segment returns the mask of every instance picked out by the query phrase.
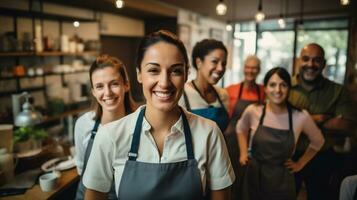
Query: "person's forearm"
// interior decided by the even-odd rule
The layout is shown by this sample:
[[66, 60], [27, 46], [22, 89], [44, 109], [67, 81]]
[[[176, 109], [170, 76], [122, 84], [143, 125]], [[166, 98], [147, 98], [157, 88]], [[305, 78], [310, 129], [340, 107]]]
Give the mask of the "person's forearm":
[[212, 190], [211, 193], [211, 200], [230, 200], [230, 187], [220, 190]]
[[337, 117], [330, 119], [325, 122], [322, 127], [325, 129], [330, 130], [338, 130], [342, 132], [340, 133], [345, 133], [347, 137], [348, 136], [351, 134], [349, 133], [353, 134], [353, 131], [355, 127], [354, 123], [350, 120], [343, 119], [342, 117]]
[[317, 151], [309, 147], [308, 147], [304, 153], [297, 162], [302, 166], [302, 168], [316, 155]]
[[88, 189], [86, 189], [85, 196], [85, 200], [103, 200], [107, 199], [107, 194], [105, 193], [99, 192], [94, 190]]
[[247, 155], [248, 153], [248, 149], [247, 145], [248, 141], [248, 134], [241, 133], [237, 134], [238, 138], [237, 136], [239, 147], [240, 153], [243, 154]]

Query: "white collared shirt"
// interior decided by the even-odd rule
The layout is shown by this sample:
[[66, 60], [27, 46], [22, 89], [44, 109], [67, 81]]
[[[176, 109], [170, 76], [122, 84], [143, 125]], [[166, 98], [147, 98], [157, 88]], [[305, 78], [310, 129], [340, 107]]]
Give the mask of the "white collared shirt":
[[[145, 106], [141, 106], [133, 113], [119, 120], [107, 124], [103, 126], [99, 130], [93, 145], [92, 152], [89, 159], [86, 171], [84, 175], [83, 182], [86, 187], [101, 192], [108, 192], [111, 185], [113, 174], [115, 179], [115, 188], [118, 194], [120, 183], [126, 160], [127, 161], [136, 122], [140, 111]], [[225, 142], [222, 133], [216, 124], [212, 121], [185, 111], [184, 111], [190, 126], [194, 151], [194, 156], [197, 161], [201, 176], [202, 187], [205, 189], [207, 180], [208, 187], [212, 190], [219, 190], [227, 187], [231, 185], [235, 179], [235, 176], [229, 158]], [[170, 133], [166, 136], [163, 149], [162, 156], [160, 157], [156, 144], [150, 132], [151, 126], [144, 117], [143, 121], [139, 147], [137, 161], [152, 163], [169, 163], [187, 160], [186, 146], [183, 128], [182, 116], [172, 127]]]

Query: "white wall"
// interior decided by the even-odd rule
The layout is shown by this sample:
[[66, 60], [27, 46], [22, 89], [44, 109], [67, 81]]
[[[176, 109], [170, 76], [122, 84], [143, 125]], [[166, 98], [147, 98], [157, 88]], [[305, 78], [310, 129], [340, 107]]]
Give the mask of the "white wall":
[[[222, 41], [226, 46], [228, 51], [227, 66], [227, 70], [231, 69], [232, 57], [232, 39], [231, 32], [226, 31], [226, 23], [207, 17], [182, 9], [179, 9], [178, 14], [178, 25], [179, 27], [178, 34], [180, 38], [185, 43], [190, 59], [192, 50], [195, 44], [203, 39], [212, 38]], [[196, 74], [195, 70], [191, 68], [190, 72], [189, 79], [195, 78]], [[180, 35], [180, 27], [184, 27], [186, 33]], [[221, 85], [220, 81], [217, 85]], [[186, 35], [188, 29], [189, 33]]]

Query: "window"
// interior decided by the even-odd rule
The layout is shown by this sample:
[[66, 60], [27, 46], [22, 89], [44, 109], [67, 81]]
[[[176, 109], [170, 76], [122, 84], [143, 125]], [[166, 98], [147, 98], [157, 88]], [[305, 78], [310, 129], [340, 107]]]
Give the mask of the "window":
[[324, 71], [324, 75], [331, 80], [343, 84], [346, 70], [347, 56], [348, 32], [348, 19], [342, 18], [337, 19], [323, 19], [305, 20], [302, 26], [292, 19], [286, 21], [286, 27], [282, 30], [278, 25], [277, 20], [267, 20], [257, 24], [250, 22], [239, 23], [235, 25], [233, 56], [233, 67], [227, 71], [224, 77], [224, 82], [225, 86], [237, 83], [243, 80], [243, 67], [244, 59], [250, 54], [256, 54], [261, 60], [262, 70], [256, 81], [261, 83], [266, 72], [273, 67], [280, 66], [286, 68], [291, 74], [298, 73], [297, 66], [293, 69], [296, 57], [298, 58], [301, 48], [305, 45], [312, 42], [320, 44], [325, 50], [325, 57], [328, 62]]

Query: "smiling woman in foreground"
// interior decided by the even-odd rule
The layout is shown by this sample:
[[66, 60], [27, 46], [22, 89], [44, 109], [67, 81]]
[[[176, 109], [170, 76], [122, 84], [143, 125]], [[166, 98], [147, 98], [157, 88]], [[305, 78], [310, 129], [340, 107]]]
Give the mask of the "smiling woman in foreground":
[[142, 84], [144, 95], [146, 99], [146, 105], [140, 107], [133, 113], [115, 122], [103, 126], [99, 131], [98, 138], [94, 141], [93, 149], [96, 153], [91, 155], [88, 162], [88, 168], [83, 180], [84, 184], [88, 189], [86, 193], [86, 199], [104, 199], [114, 176], [115, 182], [115, 188], [119, 199], [202, 199], [210, 197], [212, 199], [227, 199], [229, 194], [229, 187], [233, 182], [235, 178], [229, 159], [225, 143], [221, 132], [217, 125], [211, 121], [192, 114], [182, 109], [178, 105], [187, 78], [188, 62], [185, 48], [180, 40], [173, 34], [167, 31], [158, 31], [145, 37], [140, 44], [137, 57], [137, 79]]

